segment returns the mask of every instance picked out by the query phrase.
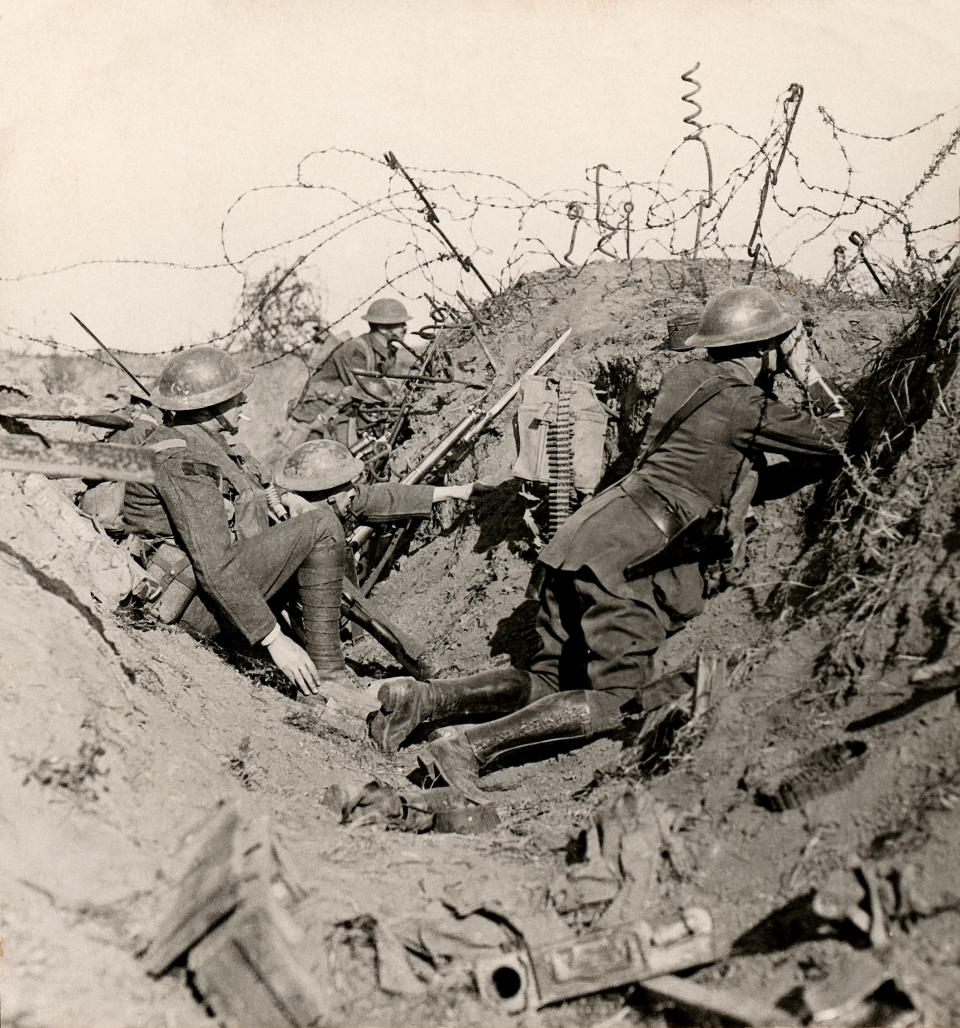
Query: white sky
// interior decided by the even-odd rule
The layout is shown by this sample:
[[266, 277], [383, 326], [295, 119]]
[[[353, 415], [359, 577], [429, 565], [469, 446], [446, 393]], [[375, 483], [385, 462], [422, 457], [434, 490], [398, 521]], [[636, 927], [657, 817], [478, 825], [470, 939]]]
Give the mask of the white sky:
[[[775, 98], [792, 80], [804, 84], [805, 95], [793, 141], [806, 174], [842, 188], [842, 164], [816, 109], [822, 103], [843, 127], [882, 135], [900, 132], [960, 103], [960, 6], [955, 0], [822, 2], [587, 0], [349, 0], [0, 0], [0, 277], [7, 280], [93, 258], [148, 258], [195, 264], [221, 262], [220, 225], [229, 203], [252, 186], [293, 182], [298, 160], [310, 151], [346, 146], [377, 156], [390, 149], [411, 167], [475, 170], [505, 175], [536, 196], [552, 190], [588, 190], [583, 169], [602, 161], [632, 180], [652, 180], [684, 135], [681, 72], [699, 60], [704, 122], [727, 122], [762, 139], [775, 113]], [[110, 264], [0, 284], [0, 325], [85, 346], [66, 311], [74, 309], [118, 348], [158, 349], [196, 341], [230, 326], [241, 282], [233, 270], [189, 271]], [[411, 232], [382, 218], [347, 233], [319, 251], [306, 270], [325, 289], [328, 317], [338, 317], [384, 281], [384, 262]], [[228, 242], [236, 255], [307, 230], [343, 209], [340, 199], [318, 190], [289, 190], [248, 196], [228, 223]], [[857, 143], [851, 149], [861, 191], [896, 199], [911, 188], [960, 119], [959, 111], [894, 145]], [[328, 156], [307, 165], [314, 183], [334, 183], [365, 200], [387, 193], [387, 169], [354, 159]], [[958, 214], [958, 159], [953, 157], [917, 207], [917, 224], [929, 224]], [[516, 216], [493, 216], [476, 231], [493, 252], [475, 257], [487, 277], [494, 280], [516, 235]], [[855, 226], [867, 232], [880, 217], [871, 210], [806, 251], [799, 270], [820, 276], [828, 270], [832, 248]], [[704, 179], [702, 153], [688, 144], [668, 175], [683, 186], [698, 188]], [[708, 132], [718, 181], [750, 150], [737, 150], [728, 134]], [[552, 249], [564, 253], [571, 223], [554, 215], [541, 226]], [[743, 191], [750, 199], [739, 219], [745, 245], [762, 179], [758, 177]], [[453, 237], [470, 249], [466, 222], [443, 223]], [[289, 260], [304, 250], [301, 243], [276, 252]], [[360, 332], [364, 324], [354, 315], [342, 326]]]

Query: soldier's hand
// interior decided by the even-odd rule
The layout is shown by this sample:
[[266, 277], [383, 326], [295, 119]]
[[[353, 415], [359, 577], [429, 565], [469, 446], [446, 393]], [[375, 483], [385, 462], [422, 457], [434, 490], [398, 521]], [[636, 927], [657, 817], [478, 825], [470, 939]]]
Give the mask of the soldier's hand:
[[813, 375], [809, 345], [802, 322], [798, 322], [797, 326], [780, 345], [780, 351], [784, 358], [788, 372], [800, 385], [809, 385]]
[[306, 651], [291, 638], [281, 632], [267, 648], [271, 658], [280, 671], [305, 695], [311, 695], [317, 693], [318, 674], [315, 666]]

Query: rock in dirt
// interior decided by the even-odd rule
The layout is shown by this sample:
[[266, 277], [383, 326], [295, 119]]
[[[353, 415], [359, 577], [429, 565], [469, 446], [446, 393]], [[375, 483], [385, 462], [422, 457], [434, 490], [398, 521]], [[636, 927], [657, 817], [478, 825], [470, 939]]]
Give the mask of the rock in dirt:
[[4, 543], [44, 574], [65, 584], [80, 601], [89, 606], [96, 600], [112, 610], [143, 579], [144, 573], [128, 554], [102, 533], [67, 500], [63, 497], [48, 479], [38, 474], [0, 473], [0, 521], [4, 526]]

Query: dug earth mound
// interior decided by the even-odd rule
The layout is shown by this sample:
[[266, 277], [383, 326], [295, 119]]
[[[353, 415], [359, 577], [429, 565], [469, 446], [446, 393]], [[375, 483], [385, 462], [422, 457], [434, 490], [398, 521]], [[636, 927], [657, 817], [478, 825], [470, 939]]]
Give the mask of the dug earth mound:
[[[960, 1019], [960, 751], [957, 514], [960, 509], [957, 269], [910, 305], [818, 288], [783, 274], [758, 280], [807, 323], [818, 364], [838, 382], [858, 412], [847, 464], [834, 481], [754, 503], [746, 562], [700, 617], [668, 641], [658, 658], [664, 671], [700, 663], [713, 669], [710, 700], [694, 719], [668, 723], [641, 747], [634, 732], [501, 765], [482, 780], [498, 819], [479, 832], [395, 831], [402, 819], [356, 799], [371, 781], [410, 797], [415, 746], [390, 758], [328, 727], [280, 689], [275, 671], [116, 610], [137, 574], [123, 552], [64, 498], [76, 486], [13, 473], [0, 475], [3, 670], [2, 717], [3, 1013], [13, 1025], [200, 1025], [230, 1018], [214, 917], [200, 946], [159, 968], [157, 931], [186, 900], [179, 881], [210, 850], [211, 828], [233, 834], [224, 859], [249, 898], [251, 855], [269, 849], [277, 861], [275, 924], [303, 977], [282, 993], [276, 1024], [508, 1024], [514, 995], [479, 996], [477, 966], [521, 936], [532, 950], [544, 923], [559, 935], [609, 927], [618, 913], [656, 925], [678, 924], [692, 907], [710, 912], [715, 957], [684, 981], [715, 997], [760, 996], [785, 1024], [808, 1020], [815, 993], [866, 955], [874, 989], [890, 978], [926, 1024]], [[482, 397], [494, 401], [562, 332], [573, 329], [557, 360], [563, 374], [593, 383], [610, 411], [603, 485], [625, 473], [638, 447], [662, 371], [683, 357], [660, 347], [671, 323], [747, 275], [742, 262], [636, 260], [530, 275], [481, 307], [482, 329], [449, 330], [442, 339], [454, 375], [486, 387], [435, 386], [419, 395], [409, 433], [390, 461], [400, 478]], [[443, 473], [449, 482], [485, 481], [496, 488], [475, 506], [449, 505], [406, 539], [371, 595], [404, 629], [423, 640], [441, 672], [463, 672], [523, 658], [530, 648], [531, 614], [522, 597], [547, 524], [547, 488], [514, 479], [513, 406]], [[623, 981], [519, 1015], [521, 1024], [708, 1023], [705, 1009]], [[290, 356], [270, 366], [268, 385], [252, 392], [256, 448], [268, 451], [280, 433], [278, 396], [297, 394], [306, 376], [302, 361]], [[365, 636], [345, 649], [361, 692], [400, 669]], [[45, 395], [40, 363], [23, 357], [16, 388]], [[83, 387], [82, 360], [57, 375]], [[221, 928], [236, 922], [237, 897], [220, 912]], [[99, 365], [91, 400], [110, 388]], [[744, 1004], [739, 1023], [761, 1023], [760, 1013]], [[250, 843], [267, 817], [271, 842]]]

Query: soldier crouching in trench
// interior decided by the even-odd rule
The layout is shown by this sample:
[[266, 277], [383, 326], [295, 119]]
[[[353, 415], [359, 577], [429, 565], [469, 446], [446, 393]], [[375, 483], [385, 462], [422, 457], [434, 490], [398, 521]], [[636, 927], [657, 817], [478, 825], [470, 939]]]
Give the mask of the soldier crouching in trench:
[[[170, 416], [143, 444], [156, 455], [155, 485], [127, 484], [124, 500], [124, 527], [140, 538], [144, 563], [160, 578], [161, 594], [153, 601], [157, 615], [167, 623], [178, 622], [197, 635], [209, 635], [228, 625], [239, 631], [249, 645], [262, 645], [279, 670], [305, 695], [315, 694], [321, 682], [338, 680], [344, 667], [339, 637], [340, 603], [345, 554], [342, 528], [333, 511], [325, 506], [271, 527], [263, 475], [256, 463], [239, 448], [228, 447], [228, 438], [237, 432], [246, 389], [255, 377], [220, 349], [203, 345], [174, 356], [162, 370], [151, 399]], [[306, 649], [283, 631], [269, 603], [294, 576], [298, 585]]]
[[[708, 511], [728, 509], [746, 474], [753, 485], [752, 466], [767, 453], [817, 460], [833, 468], [850, 423], [837, 390], [811, 365], [804, 328], [765, 290], [749, 286], [728, 289], [706, 304], [696, 332], [683, 349], [705, 348], [708, 358], [688, 361], [665, 373], [642, 448], [632, 472], [575, 511], [540, 554], [527, 594], [539, 602], [536, 625], [539, 648], [526, 670], [509, 667], [446, 680], [395, 679], [381, 686], [381, 708], [370, 721], [371, 738], [383, 749], [392, 753], [421, 726], [474, 716], [506, 715], [429, 743], [419, 760], [425, 771], [481, 803], [478, 776], [484, 765], [510, 750], [551, 741], [584, 740], [620, 727], [625, 704], [638, 702], [645, 713], [675, 699], [683, 686], [675, 675], [651, 682], [656, 651], [668, 636], [704, 609], [704, 582], [696, 540]], [[788, 372], [806, 392], [819, 417], [778, 402], [767, 390], [775, 375]]]
[[368, 332], [349, 340], [330, 339], [319, 346], [309, 361], [314, 368], [300, 396], [289, 405], [290, 422], [281, 440], [283, 448], [289, 451], [315, 434], [334, 439], [354, 448], [364, 435], [375, 432], [382, 423], [385, 408], [394, 397], [394, 389], [388, 380], [378, 376], [401, 370], [398, 361], [400, 348], [416, 359], [425, 344], [406, 342], [407, 311], [399, 301], [391, 298], [381, 298], [373, 302], [363, 317], [368, 323]]
[[364, 463], [352, 454], [346, 445], [335, 440], [322, 439], [301, 443], [285, 459], [274, 484], [287, 491], [281, 498], [292, 515], [310, 511], [319, 505], [331, 505], [339, 519], [346, 519], [351, 529], [356, 523], [377, 524], [405, 518], [428, 518], [433, 505], [447, 499], [469, 500], [473, 495], [479, 483], [445, 486], [393, 483], [365, 483], [359, 480], [365, 471]]
[[[306, 696], [334, 690], [342, 706], [352, 698], [343, 688], [344, 663], [339, 634], [343, 577], [352, 567], [340, 517], [368, 523], [430, 516], [433, 504], [448, 498], [469, 499], [476, 484], [440, 487], [386, 483], [353, 485], [365, 467], [343, 444], [329, 440], [304, 443], [288, 455], [277, 478], [293, 518], [270, 526], [264, 473], [242, 447], [230, 446], [227, 439], [236, 433], [253, 373], [240, 368], [229, 355], [213, 347], [197, 347], [171, 359], [161, 373], [152, 400], [170, 415], [169, 423], [155, 431], [142, 443], [156, 455], [155, 485], [129, 484], [124, 494], [124, 527], [140, 539], [142, 561], [160, 578], [161, 594], [152, 601], [152, 609], [166, 623], [178, 622], [196, 635], [210, 635], [228, 625], [238, 630], [250, 645], [261, 644], [279, 669]], [[300, 621], [306, 649], [282, 630], [272, 607], [292, 606], [298, 600], [292, 621]], [[292, 597], [286, 587], [295, 577], [299, 596]]]

